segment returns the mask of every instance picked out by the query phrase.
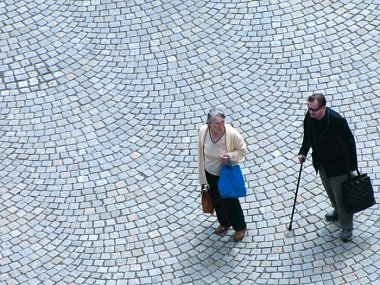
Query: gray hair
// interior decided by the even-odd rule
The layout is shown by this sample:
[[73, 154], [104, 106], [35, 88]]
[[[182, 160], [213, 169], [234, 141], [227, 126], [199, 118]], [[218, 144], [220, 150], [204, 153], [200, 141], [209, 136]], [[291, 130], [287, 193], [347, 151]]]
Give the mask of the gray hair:
[[207, 116], [207, 124], [211, 124], [214, 118], [216, 117], [220, 117], [224, 119], [225, 117], [225, 116], [224, 112], [219, 109], [214, 108], [210, 110]]

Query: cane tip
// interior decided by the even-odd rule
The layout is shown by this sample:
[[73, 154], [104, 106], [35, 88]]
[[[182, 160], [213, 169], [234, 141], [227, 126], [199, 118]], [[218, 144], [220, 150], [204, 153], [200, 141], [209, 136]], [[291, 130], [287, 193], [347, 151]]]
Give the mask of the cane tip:
[[289, 230], [285, 233], [285, 237], [290, 238], [294, 237], [294, 231], [293, 230]]

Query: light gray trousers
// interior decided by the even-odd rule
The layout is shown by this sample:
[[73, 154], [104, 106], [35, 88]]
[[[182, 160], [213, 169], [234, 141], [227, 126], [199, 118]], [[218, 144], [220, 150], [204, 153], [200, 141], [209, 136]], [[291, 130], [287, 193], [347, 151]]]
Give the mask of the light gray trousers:
[[353, 214], [346, 212], [343, 205], [342, 194], [342, 183], [347, 180], [348, 174], [342, 175], [341, 176], [327, 177], [324, 168], [321, 166], [319, 170], [322, 183], [327, 193], [331, 203], [332, 207], [336, 210], [342, 229], [343, 230], [353, 230]]

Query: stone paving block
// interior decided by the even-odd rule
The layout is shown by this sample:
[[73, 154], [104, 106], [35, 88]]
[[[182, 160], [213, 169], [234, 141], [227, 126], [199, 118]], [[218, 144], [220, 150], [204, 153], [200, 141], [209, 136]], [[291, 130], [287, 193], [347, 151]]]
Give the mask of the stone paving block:
[[[325, 3], [320, 1], [258, 2], [242, 3], [221, 1], [127, 2], [82, 1], [69, 6], [53, 1], [37, 3], [8, 0], [0, 3], [3, 40], [0, 44], [0, 109], [1, 157], [0, 162], [1, 219], [6, 224], [0, 229], [1, 251], [0, 279], [8, 284], [298, 284], [331, 284], [346, 282], [354, 284], [373, 284], [379, 279], [377, 246], [378, 210], [375, 206], [355, 216], [355, 232], [353, 242], [346, 246], [339, 241], [339, 226], [324, 222], [324, 214], [330, 207], [322, 187], [310, 165], [306, 167], [294, 222], [294, 238], [287, 238], [284, 233], [294, 193], [297, 165], [293, 160], [299, 147], [306, 99], [315, 89], [325, 92], [334, 108], [338, 108], [354, 127], [361, 168], [370, 174], [374, 185], [379, 185], [378, 135], [379, 77], [378, 1], [354, 1]], [[244, 166], [252, 193], [241, 202], [250, 232], [241, 244], [232, 242], [232, 230], [222, 237], [214, 237], [215, 216], [202, 215], [198, 194], [196, 146], [198, 131], [208, 110], [214, 106], [224, 106], [229, 120], [243, 131], [249, 150]]]

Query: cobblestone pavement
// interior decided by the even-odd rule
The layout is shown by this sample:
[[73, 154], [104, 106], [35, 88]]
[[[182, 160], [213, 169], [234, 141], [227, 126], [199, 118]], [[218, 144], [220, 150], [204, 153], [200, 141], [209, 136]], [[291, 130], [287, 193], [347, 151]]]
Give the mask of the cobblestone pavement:
[[[380, 0], [288, 0], [196, 0], [33, 0], [3, 0], [0, 4], [0, 194], [0, 259], [0, 284], [199, 284], [380, 284], [380, 212], [378, 204], [354, 216], [354, 239], [349, 243], [341, 242], [339, 225], [323, 220], [330, 203], [308, 159], [303, 170], [292, 233], [287, 230], [293, 204], [299, 167], [295, 158], [302, 139], [302, 121], [306, 108], [306, 98], [314, 91], [324, 91], [331, 106], [346, 117], [356, 137], [360, 169], [370, 175], [379, 201], [380, 167]], [[248, 143], [249, 154], [242, 166], [248, 184], [248, 196], [241, 200], [249, 231], [243, 242], [234, 243], [232, 230], [222, 237], [212, 234], [217, 225], [215, 217], [201, 213], [197, 169], [196, 141], [199, 128], [205, 120], [205, 115], [212, 106], [224, 107], [229, 121], [240, 130]]]

